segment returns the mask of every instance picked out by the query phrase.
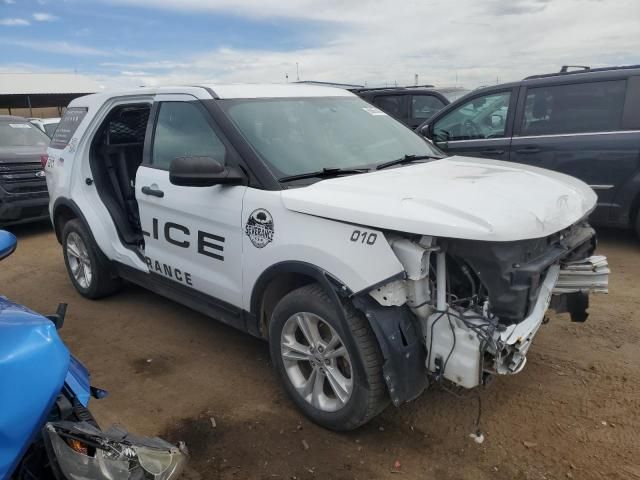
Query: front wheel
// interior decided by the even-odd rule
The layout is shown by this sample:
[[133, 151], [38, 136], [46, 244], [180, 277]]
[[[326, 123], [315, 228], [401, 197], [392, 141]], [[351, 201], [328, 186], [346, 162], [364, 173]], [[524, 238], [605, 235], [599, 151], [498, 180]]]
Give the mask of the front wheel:
[[[276, 306], [269, 327], [271, 357], [288, 394], [304, 414], [314, 422], [333, 430], [350, 430], [359, 427], [383, 411], [389, 402], [382, 376], [382, 358], [377, 341], [366, 320], [351, 305], [337, 306], [319, 285], [311, 284], [300, 288], [286, 295]], [[339, 313], [341, 307], [344, 311], [344, 321]]]
[[73, 218], [64, 225], [62, 236], [63, 251], [66, 268], [73, 285], [80, 294], [91, 299], [97, 299], [111, 294], [118, 290], [121, 284], [121, 280], [113, 275], [106, 259], [94, 241], [81, 221]]

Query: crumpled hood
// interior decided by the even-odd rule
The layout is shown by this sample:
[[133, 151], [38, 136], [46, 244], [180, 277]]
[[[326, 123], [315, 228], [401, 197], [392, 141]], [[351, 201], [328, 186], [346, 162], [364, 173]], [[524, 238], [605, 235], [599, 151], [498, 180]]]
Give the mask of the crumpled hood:
[[306, 187], [282, 191], [282, 199], [286, 208], [299, 212], [376, 228], [443, 237], [493, 241], [513, 241], [547, 236], [569, 226], [587, 215], [595, 206], [597, 197], [588, 185], [570, 176], [539, 168], [508, 162], [456, 156], [441, 160], [321, 181]]

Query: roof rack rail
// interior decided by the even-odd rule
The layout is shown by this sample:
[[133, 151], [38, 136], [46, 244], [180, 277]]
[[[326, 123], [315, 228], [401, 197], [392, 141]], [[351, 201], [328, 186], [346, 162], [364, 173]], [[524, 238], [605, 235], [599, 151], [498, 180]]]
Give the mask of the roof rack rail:
[[591, 66], [577, 65], [565, 65], [561, 67], [560, 73], [568, 73], [571, 71], [577, 71], [575, 70], [569, 70], [570, 68], [573, 69], [580, 69], [580, 71], [587, 71], [591, 70]]
[[365, 87], [349, 89], [352, 91], [362, 92], [367, 91], [385, 90], [396, 89], [400, 89], [423, 88], [434, 88], [436, 85], [427, 84], [423, 85], [399, 86], [372, 87]]
[[[615, 66], [611, 67], [592, 68], [588, 66], [576, 65], [564, 65], [559, 72], [554, 73], [534, 75], [525, 77], [524, 80], [544, 78], [557, 76], [579, 74], [597, 72], [611, 71], [631, 69], [640, 69], [640, 65]], [[576, 70], [569, 70], [574, 69]]]

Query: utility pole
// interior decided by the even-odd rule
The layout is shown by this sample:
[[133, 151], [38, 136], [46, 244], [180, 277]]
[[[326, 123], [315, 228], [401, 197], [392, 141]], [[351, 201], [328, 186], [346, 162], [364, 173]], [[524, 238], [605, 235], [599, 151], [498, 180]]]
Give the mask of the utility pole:
[[299, 66], [297, 61], [296, 64], [296, 78], [298, 82], [300, 81], [299, 74]]
[[414, 76], [414, 83], [416, 87], [418, 86], [419, 82], [419, 75], [416, 73]]

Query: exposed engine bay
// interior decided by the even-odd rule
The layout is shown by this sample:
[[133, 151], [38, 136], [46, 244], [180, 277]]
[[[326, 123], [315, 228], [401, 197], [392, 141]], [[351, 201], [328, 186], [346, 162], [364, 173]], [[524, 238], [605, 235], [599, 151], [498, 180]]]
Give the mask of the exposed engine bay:
[[387, 234], [388, 242], [405, 270], [405, 278], [394, 281], [368, 292], [380, 305], [386, 307], [408, 306], [415, 317], [426, 352], [426, 369], [433, 380], [446, 379], [461, 387], [472, 388], [484, 383], [492, 374], [516, 374], [526, 365], [526, 354], [536, 333], [545, 320], [547, 308], [570, 313], [573, 321], [584, 321], [587, 317], [588, 297], [590, 292], [607, 292], [609, 270], [605, 256], [592, 256], [596, 246], [595, 231], [585, 222], [580, 222], [548, 237], [510, 242], [495, 242]]

